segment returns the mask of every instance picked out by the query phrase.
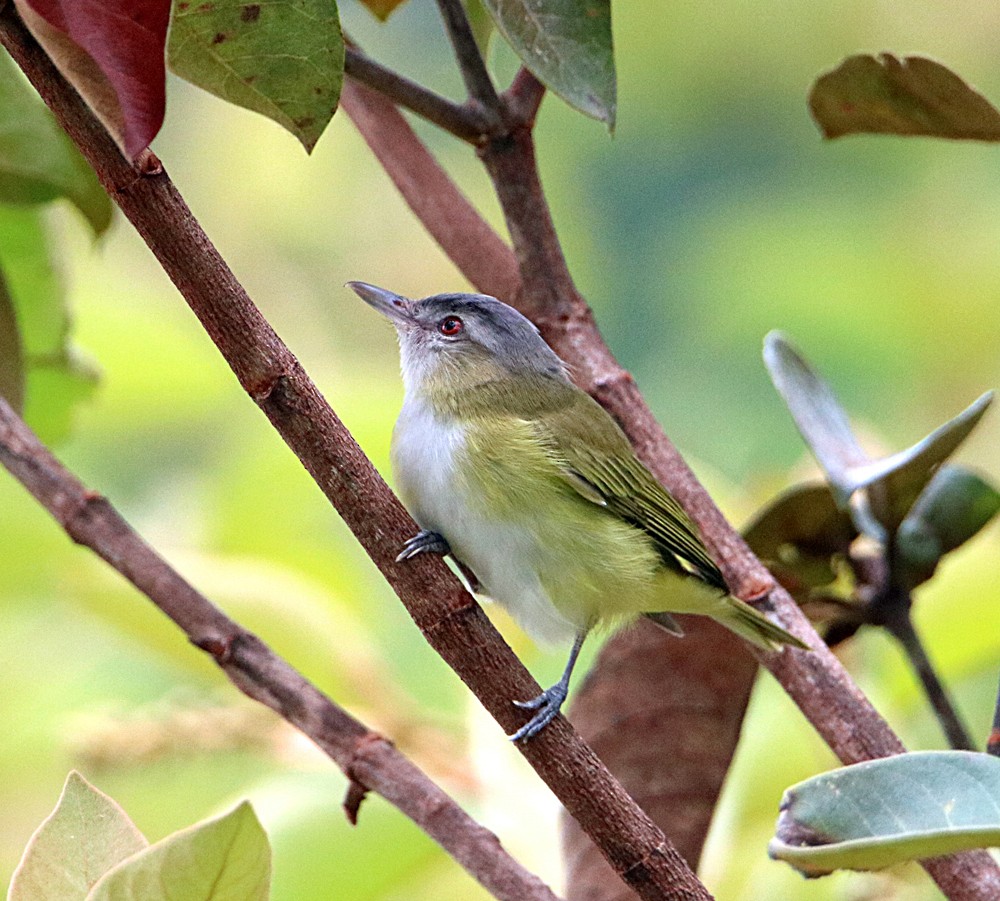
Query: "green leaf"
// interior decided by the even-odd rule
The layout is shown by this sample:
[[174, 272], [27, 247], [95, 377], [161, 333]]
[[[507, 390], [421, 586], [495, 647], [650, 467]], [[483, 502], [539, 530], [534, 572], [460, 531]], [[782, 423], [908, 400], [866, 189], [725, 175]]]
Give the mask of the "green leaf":
[[616, 113], [616, 79], [613, 53], [610, 0], [482, 0], [496, 25], [526, 67], [544, 84], [580, 112], [606, 123], [613, 130]]
[[976, 474], [962, 467], [944, 465], [936, 473], [899, 527], [896, 539], [896, 548], [902, 564], [907, 568], [910, 584], [914, 586], [930, 578], [942, 556], [958, 547], [973, 537], [1000, 511], [1000, 493]]
[[20, 414], [23, 410], [25, 382], [25, 373], [21, 339], [12, 298], [9, 293], [3, 273], [0, 268], [0, 395]]
[[268, 116], [297, 137], [310, 153], [336, 110], [343, 81], [344, 45], [335, 0], [275, 0], [265, 3], [218, 0], [212, 3], [184, 2], [175, 3], [168, 45], [169, 66], [181, 77], [231, 103]]
[[806, 361], [781, 332], [773, 331], [764, 338], [764, 361], [775, 386], [784, 399], [803, 438], [825, 472], [839, 507], [845, 508], [858, 484], [852, 473], [855, 467], [868, 463], [869, 459], [857, 442], [846, 414], [830, 387]]
[[269, 895], [270, 873], [270, 848], [266, 835], [248, 802], [243, 802], [229, 813], [178, 832], [134, 855], [108, 872], [87, 895], [87, 901], [266, 901]]
[[97, 374], [91, 365], [74, 349], [69, 340], [70, 317], [62, 287], [51, 258], [48, 236], [40, 213], [34, 208], [0, 207], [0, 232], [5, 238], [0, 244], [0, 265], [6, 278], [19, 331], [26, 375], [24, 417], [46, 443], [58, 443], [69, 435], [75, 406], [92, 395], [97, 383]]
[[88, 783], [79, 773], [70, 772], [55, 809], [32, 836], [11, 882], [8, 901], [70, 901], [85, 898], [92, 887], [111, 868], [146, 847], [148, 843], [121, 808], [111, 799]]
[[823, 875], [837, 869], [873, 870], [908, 860], [925, 858], [976, 848], [1000, 845], [1000, 759], [984, 754], [960, 751], [911, 753], [857, 764], [814, 777], [786, 790], [774, 838], [769, 845], [769, 856], [786, 862], [807, 875]]
[[873, 509], [880, 523], [891, 531], [896, 529], [917, 497], [929, 483], [939, 465], [951, 455], [976, 426], [992, 402], [993, 392], [986, 392], [964, 411], [909, 448], [891, 456], [852, 468], [849, 476], [855, 488], [868, 487]]
[[900, 60], [886, 52], [877, 59], [867, 54], [846, 58], [835, 70], [821, 76], [814, 84], [809, 97], [810, 110], [827, 139], [850, 134], [869, 133], [928, 136], [986, 141], [1000, 141], [1000, 112], [962, 79], [940, 63], [921, 57], [910, 57]]
[[62, 197], [69, 199], [83, 214], [96, 234], [104, 232], [111, 222], [112, 204], [93, 171], [28, 84], [7, 54], [0, 55], [0, 202], [24, 204], [44, 203]]
[[837, 507], [828, 485], [816, 483], [794, 486], [781, 494], [755, 515], [754, 519], [743, 530], [744, 537], [757, 555], [776, 570], [780, 581], [788, 588], [790, 575], [801, 584], [801, 590], [830, 584], [835, 577], [831, 559], [838, 555], [846, 555], [857, 532], [848, 514]]

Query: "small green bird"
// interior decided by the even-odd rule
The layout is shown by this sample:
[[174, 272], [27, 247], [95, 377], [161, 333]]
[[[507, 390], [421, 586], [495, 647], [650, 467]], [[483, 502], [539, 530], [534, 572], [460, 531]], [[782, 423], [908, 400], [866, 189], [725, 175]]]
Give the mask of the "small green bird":
[[515, 705], [536, 712], [511, 740], [531, 739], [557, 715], [567, 695], [572, 670], [587, 633], [597, 625], [611, 626], [644, 613], [675, 634], [683, 634], [668, 613], [693, 613], [709, 616], [761, 648], [809, 647], [743, 601], [734, 598], [687, 515], [636, 456], [625, 434], [601, 406], [570, 381], [564, 364], [525, 316], [492, 296], [447, 293], [415, 301], [363, 282], [348, 282], [349, 287], [394, 324], [399, 338], [405, 398], [393, 435], [391, 457], [399, 494], [422, 530], [404, 545], [399, 561], [425, 553], [449, 554], [473, 572], [485, 593], [505, 607], [531, 636], [546, 642], [574, 639], [569, 661], [560, 680], [536, 698]]

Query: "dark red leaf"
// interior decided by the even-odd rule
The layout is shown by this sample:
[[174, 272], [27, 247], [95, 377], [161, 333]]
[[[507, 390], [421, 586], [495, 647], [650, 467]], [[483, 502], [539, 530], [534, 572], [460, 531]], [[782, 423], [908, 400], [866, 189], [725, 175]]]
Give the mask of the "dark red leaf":
[[26, 23], [63, 73], [97, 113], [130, 158], [134, 160], [150, 143], [162, 125], [165, 108], [165, 46], [170, 10], [170, 0], [17, 0], [17, 5]]

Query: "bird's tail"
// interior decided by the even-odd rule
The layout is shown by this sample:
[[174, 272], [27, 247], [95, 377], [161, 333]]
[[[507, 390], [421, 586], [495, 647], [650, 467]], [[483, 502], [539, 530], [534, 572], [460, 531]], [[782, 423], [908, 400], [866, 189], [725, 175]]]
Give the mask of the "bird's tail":
[[808, 645], [800, 639], [770, 620], [752, 606], [732, 596], [728, 596], [724, 599], [725, 607], [721, 612], [711, 614], [713, 618], [741, 637], [762, 648], [776, 650], [783, 645], [788, 645], [802, 649], [809, 649]]

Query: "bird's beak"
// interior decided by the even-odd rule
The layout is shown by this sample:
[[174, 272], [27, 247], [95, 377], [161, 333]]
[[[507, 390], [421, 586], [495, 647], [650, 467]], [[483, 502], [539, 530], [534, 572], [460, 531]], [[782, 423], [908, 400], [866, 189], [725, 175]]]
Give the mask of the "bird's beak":
[[367, 303], [395, 324], [413, 324], [413, 319], [411, 311], [412, 301], [383, 288], [359, 281], [351, 281], [346, 284]]

